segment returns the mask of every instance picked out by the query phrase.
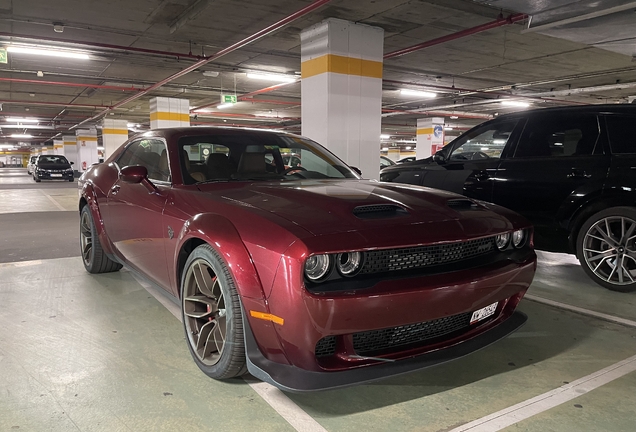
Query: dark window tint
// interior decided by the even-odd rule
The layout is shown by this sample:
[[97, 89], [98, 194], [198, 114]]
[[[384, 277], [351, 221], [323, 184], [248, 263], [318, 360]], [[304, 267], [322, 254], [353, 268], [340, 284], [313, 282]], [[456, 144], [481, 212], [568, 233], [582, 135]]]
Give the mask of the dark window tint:
[[611, 150], [613, 154], [636, 154], [636, 116], [625, 116], [617, 115], [615, 116], [607, 116], [606, 119], [610, 140]]
[[[539, 115], [531, 118], [525, 128], [515, 154], [515, 158], [534, 157], [563, 157], [593, 155], [595, 151], [599, 135], [598, 118], [594, 115], [570, 116], [553, 115], [551, 116]], [[596, 153], [600, 152], [600, 147]]]
[[144, 139], [131, 143], [122, 154], [117, 162], [120, 168], [132, 165], [136, 165], [145, 166], [148, 171], [148, 178], [151, 180], [164, 181], [170, 181], [170, 173], [168, 165], [168, 161], [166, 147], [164, 141], [153, 139]]
[[41, 155], [38, 160], [38, 164], [67, 164], [69, 163], [67, 159], [63, 156], [51, 155]]
[[492, 158], [500, 158], [503, 151], [508, 142], [517, 123], [517, 120], [507, 120], [509, 121], [494, 122], [490, 123], [466, 133], [453, 142], [453, 149], [449, 160], [476, 160]]

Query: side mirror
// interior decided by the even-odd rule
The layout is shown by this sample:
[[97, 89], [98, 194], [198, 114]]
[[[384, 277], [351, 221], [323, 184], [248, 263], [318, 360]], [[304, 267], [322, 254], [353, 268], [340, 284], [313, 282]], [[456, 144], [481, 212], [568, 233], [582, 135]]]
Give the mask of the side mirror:
[[121, 169], [119, 176], [120, 180], [124, 182], [133, 184], [140, 183], [146, 178], [147, 180], [148, 172], [146, 167], [137, 165], [127, 166]]
[[441, 151], [437, 151], [433, 156], [433, 161], [439, 164], [445, 164], [447, 161], [446, 155]]
[[359, 175], [362, 176], [362, 172], [359, 168], [352, 166], [349, 167]]
[[70, 161], [70, 165], [74, 165], [74, 162], [72, 161]]

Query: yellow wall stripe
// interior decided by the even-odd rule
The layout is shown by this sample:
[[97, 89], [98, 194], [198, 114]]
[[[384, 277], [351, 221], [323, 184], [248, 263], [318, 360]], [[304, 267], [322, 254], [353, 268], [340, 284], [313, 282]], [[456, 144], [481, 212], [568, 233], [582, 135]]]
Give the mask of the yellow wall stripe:
[[434, 128], [424, 128], [422, 129], [417, 129], [417, 130], [416, 134], [418, 135], [429, 134], [433, 134], [434, 132]]
[[306, 78], [328, 72], [335, 73], [368, 77], [382, 79], [383, 65], [382, 61], [374, 61], [348, 57], [331, 54], [327, 54], [301, 63], [301, 77]]
[[126, 129], [108, 129], [104, 128], [106, 129], [102, 129], [102, 134], [117, 134], [128, 135], [128, 130]]
[[98, 141], [97, 137], [95, 136], [79, 136], [78, 135], [77, 140], [82, 141]]
[[189, 122], [190, 117], [188, 113], [182, 113], [160, 112], [150, 112], [150, 121], [163, 120], [171, 120], [176, 121]]
[[254, 311], [250, 309], [250, 315], [255, 318], [271, 321], [277, 324], [282, 325], [284, 324], [284, 319], [279, 317], [272, 314]]

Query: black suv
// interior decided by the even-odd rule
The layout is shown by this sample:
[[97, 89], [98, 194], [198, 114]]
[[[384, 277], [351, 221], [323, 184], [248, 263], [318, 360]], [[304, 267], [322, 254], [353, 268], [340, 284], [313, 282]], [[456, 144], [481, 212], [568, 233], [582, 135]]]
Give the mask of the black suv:
[[535, 244], [538, 249], [576, 254], [584, 269], [595, 282], [609, 289], [623, 292], [636, 290], [636, 105], [595, 105], [534, 110], [501, 116], [469, 130], [429, 158], [386, 168], [381, 171], [381, 181], [415, 184], [457, 192], [469, 197], [498, 204], [516, 211], [529, 219], [535, 225]]

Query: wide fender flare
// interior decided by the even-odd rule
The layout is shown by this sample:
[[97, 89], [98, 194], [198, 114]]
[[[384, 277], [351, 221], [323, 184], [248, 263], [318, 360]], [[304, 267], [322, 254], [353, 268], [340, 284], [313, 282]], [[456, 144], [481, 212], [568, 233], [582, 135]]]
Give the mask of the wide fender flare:
[[[174, 262], [178, 262], [178, 256], [184, 245], [190, 240], [195, 238], [203, 240], [218, 252], [224, 260], [235, 282], [241, 297], [266, 300], [260, 279], [251, 257], [236, 228], [232, 222], [226, 218], [217, 214], [198, 214], [185, 222], [179, 236], [179, 243]], [[179, 286], [182, 281], [178, 280]]]
[[89, 182], [85, 182], [81, 190], [80, 194], [86, 201], [89, 207], [102, 248], [108, 255], [114, 255], [114, 252], [111, 246], [111, 243], [106, 233], [102, 216], [99, 207], [97, 197], [97, 193], [93, 184]]

